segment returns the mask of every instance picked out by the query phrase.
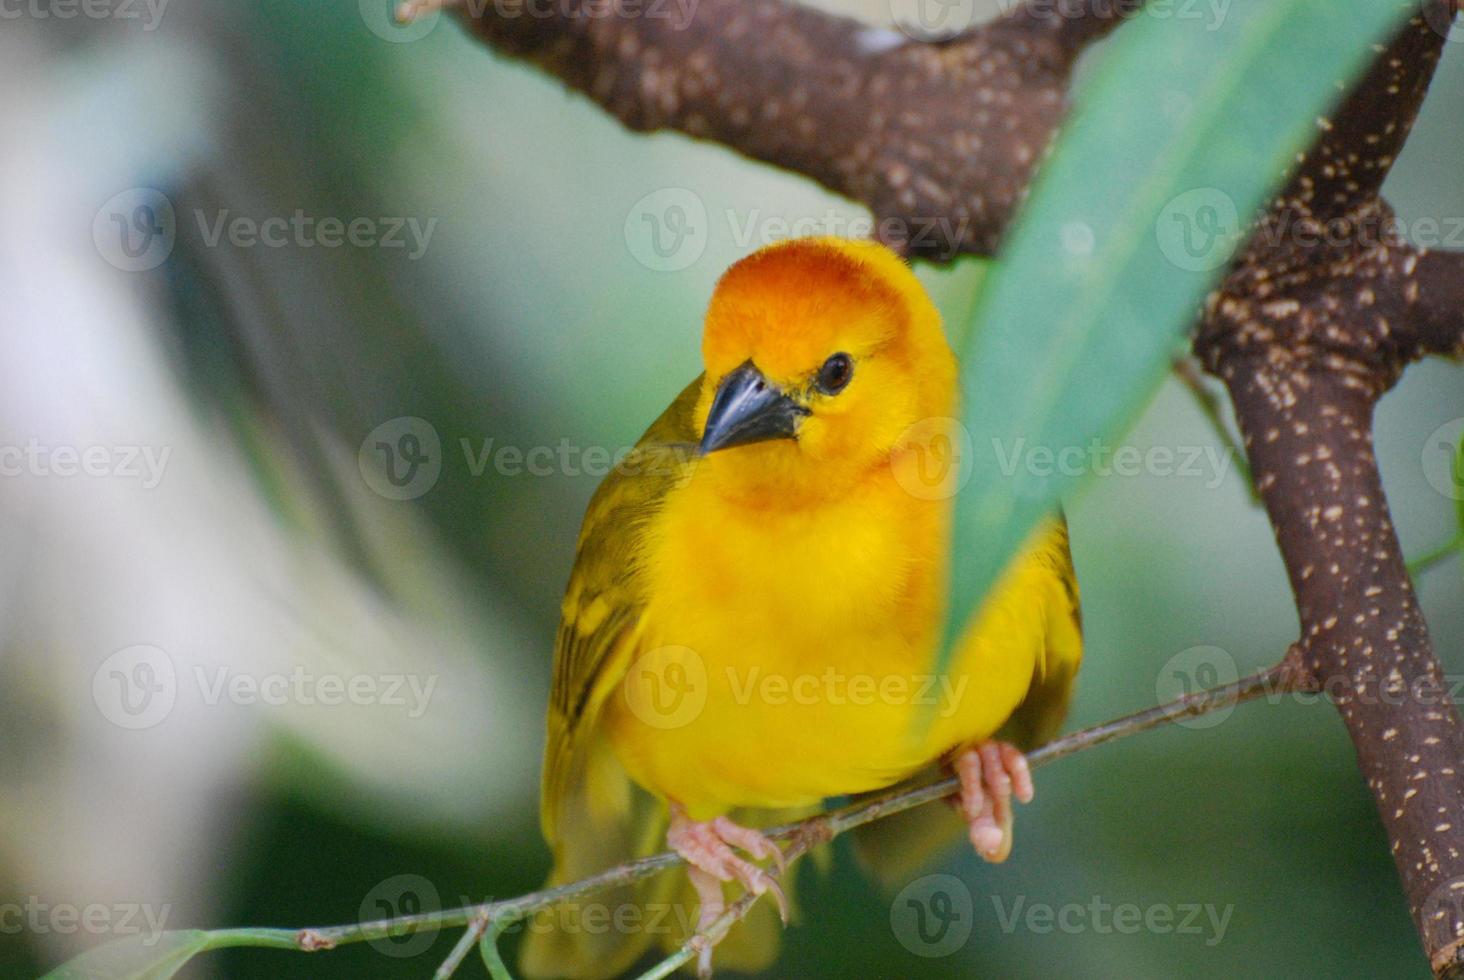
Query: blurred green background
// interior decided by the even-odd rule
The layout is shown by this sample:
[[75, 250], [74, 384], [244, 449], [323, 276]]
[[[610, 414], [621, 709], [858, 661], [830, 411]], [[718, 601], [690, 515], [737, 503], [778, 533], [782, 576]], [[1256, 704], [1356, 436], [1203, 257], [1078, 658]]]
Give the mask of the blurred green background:
[[[0, 125], [0, 446], [63, 447], [109, 447], [110, 473], [65, 477], [30, 465], [0, 481], [0, 908], [37, 913], [0, 915], [0, 976], [32, 976], [124, 929], [120, 909], [150, 910], [171, 928], [329, 925], [421, 902], [454, 905], [533, 889], [548, 869], [537, 827], [537, 777], [553, 632], [580, 515], [597, 481], [581, 450], [625, 447], [698, 370], [699, 317], [716, 277], [732, 260], [789, 231], [851, 233], [865, 213], [802, 180], [673, 135], [632, 136], [555, 82], [485, 51], [447, 17], [392, 28], [384, 2], [175, 2], [101, 16], [56, 17], [60, 6], [13, 7], [0, 34]], [[1109, 745], [1041, 772], [1037, 802], [1020, 815], [1014, 858], [996, 869], [959, 855], [946, 866], [970, 896], [972, 933], [950, 954], [932, 958], [844, 854], [826, 878], [805, 867], [805, 910], [771, 976], [1427, 977], [1379, 824], [1340, 723], [1328, 706], [1286, 700]], [[1068, 506], [1090, 649], [1069, 726], [1092, 724], [1276, 659], [1296, 633], [1295, 613], [1268, 526], [1234, 471], [1201, 461], [1197, 473], [1098, 476]], [[1457, 438], [1464, 373], [1434, 362], [1413, 369], [1379, 410], [1378, 449], [1405, 549], [1418, 555], [1452, 535], [1454, 500], [1435, 486], [1440, 428]], [[1418, 129], [1387, 188], [1404, 219], [1464, 217], [1456, 149], [1464, 96], [1464, 55], [1451, 43]], [[211, 955], [184, 975], [239, 978], [428, 977], [456, 937], [302, 955], [251, 949]], [[430, 698], [336, 705], [209, 696], [215, 679], [304, 673], [431, 682]], [[164, 715], [130, 728], [106, 704], [110, 657], [142, 645], [174, 673], [174, 702]], [[1168, 383], [1123, 445], [1224, 451], [1185, 391]], [[1445, 668], [1464, 678], [1464, 610], [1457, 559], [1425, 573], [1419, 590]], [[213, 230], [301, 215], [349, 222], [402, 243], [327, 245], [322, 232], [274, 245]], [[156, 268], [108, 243], [114, 219], [151, 221], [139, 188], [155, 189], [173, 209], [177, 238]], [[427, 430], [438, 438], [433, 471], [395, 495], [359, 457]], [[962, 322], [981, 272], [972, 262], [921, 271], [951, 322]], [[483, 449], [566, 446], [535, 472], [475, 463]], [[1164, 910], [1194, 927], [1119, 929], [1094, 904]], [[136, 446], [169, 453], [157, 485], [128, 475], [119, 451]], [[67, 928], [58, 910], [98, 904], [110, 910], [97, 928]], [[909, 11], [872, 2], [828, 5], [882, 24]]]

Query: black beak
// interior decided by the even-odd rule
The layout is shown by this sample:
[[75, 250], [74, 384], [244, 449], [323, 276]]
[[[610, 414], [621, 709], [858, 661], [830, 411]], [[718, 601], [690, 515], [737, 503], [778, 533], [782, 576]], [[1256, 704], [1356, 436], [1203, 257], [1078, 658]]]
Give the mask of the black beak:
[[748, 361], [731, 372], [721, 381], [709, 412], [699, 450], [702, 455], [722, 449], [763, 441], [795, 437], [799, 418], [810, 413], [770, 381]]

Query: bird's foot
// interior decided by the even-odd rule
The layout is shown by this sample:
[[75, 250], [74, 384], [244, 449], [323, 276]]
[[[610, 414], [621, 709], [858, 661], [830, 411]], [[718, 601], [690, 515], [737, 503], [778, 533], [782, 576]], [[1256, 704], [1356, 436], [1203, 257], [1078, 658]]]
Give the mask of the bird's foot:
[[959, 808], [968, 824], [970, 839], [977, 853], [987, 861], [998, 863], [1006, 859], [1012, 847], [1013, 796], [1022, 803], [1030, 802], [1035, 792], [1027, 759], [1014, 745], [998, 741], [985, 741], [956, 754], [951, 763], [960, 783]]
[[[698, 932], [705, 932], [726, 909], [721, 882], [737, 881], [755, 895], [771, 894], [777, 903], [780, 915], [785, 923], [789, 920], [786, 896], [776, 878], [766, 870], [737, 854], [735, 848], [759, 860], [772, 859], [780, 874], [786, 869], [783, 853], [771, 840], [757, 830], [740, 826], [724, 816], [705, 822], [693, 821], [679, 804], [671, 805], [671, 822], [667, 834], [668, 845], [689, 864], [688, 873], [700, 901]], [[707, 945], [699, 950], [698, 975], [710, 976], [711, 946]]]
[[671, 823], [667, 835], [668, 845], [693, 868], [718, 882], [737, 881], [755, 895], [772, 894], [785, 921], [787, 917], [787, 903], [779, 882], [764, 869], [737, 854], [734, 847], [759, 860], [772, 860], [781, 874], [786, 868], [783, 853], [770, 839], [757, 830], [740, 826], [723, 815], [705, 823], [691, 820], [681, 806], [673, 804]]

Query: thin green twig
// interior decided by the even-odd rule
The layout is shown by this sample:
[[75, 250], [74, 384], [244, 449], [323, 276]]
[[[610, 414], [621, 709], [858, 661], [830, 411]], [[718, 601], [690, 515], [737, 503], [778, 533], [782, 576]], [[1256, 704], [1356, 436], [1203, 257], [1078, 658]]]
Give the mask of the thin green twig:
[[1415, 578], [1421, 573], [1453, 557], [1464, 555], [1464, 531], [1456, 533], [1451, 540], [1428, 551], [1410, 560], [1407, 564], [1409, 575]]
[[1259, 507], [1263, 502], [1250, 470], [1247, 454], [1225, 420], [1223, 407], [1220, 399], [1209, 386], [1192, 359], [1188, 357], [1178, 357], [1173, 363], [1173, 373], [1191, 394], [1234, 463], [1236, 469], [1244, 483], [1252, 503]]

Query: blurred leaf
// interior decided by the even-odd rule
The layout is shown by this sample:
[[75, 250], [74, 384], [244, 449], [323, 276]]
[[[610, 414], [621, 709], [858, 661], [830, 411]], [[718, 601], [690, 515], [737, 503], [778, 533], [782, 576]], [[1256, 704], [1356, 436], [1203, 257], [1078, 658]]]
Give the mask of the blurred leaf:
[[214, 931], [196, 930], [169, 931], [159, 935], [143, 934], [107, 943], [76, 957], [44, 976], [40, 980], [169, 980], [198, 953], [230, 947], [251, 946], [297, 950], [296, 931], [275, 929], [235, 929]]
[[[1315, 121], [1339, 96], [1338, 80], [1352, 78], [1409, 9], [1394, 0], [1273, 0], [1232, 6], [1213, 31], [1189, 22], [1140, 14], [1120, 32], [1081, 94], [978, 301], [963, 374], [964, 419], [978, 461], [957, 505], [951, 603], [942, 665], [970, 612], [1037, 524], [1078, 480], [1082, 467], [1026, 465], [1028, 449], [1084, 460], [1090, 443], [1123, 432], [1163, 379], [1178, 343], [1253, 217], [1315, 130]], [[1113, 173], [1118, 161], [1139, 161], [1133, 172]]]

